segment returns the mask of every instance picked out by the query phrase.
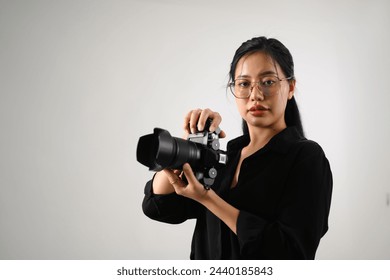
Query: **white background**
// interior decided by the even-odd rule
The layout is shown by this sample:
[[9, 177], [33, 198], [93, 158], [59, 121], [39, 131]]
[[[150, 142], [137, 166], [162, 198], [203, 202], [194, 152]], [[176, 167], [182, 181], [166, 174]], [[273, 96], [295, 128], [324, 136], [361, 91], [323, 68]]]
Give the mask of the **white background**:
[[143, 215], [141, 208], [144, 184], [153, 174], [135, 160], [137, 139], [157, 127], [168, 129], [175, 136], [181, 136], [183, 115], [190, 109], [208, 107], [221, 113], [223, 120], [221, 126], [228, 134], [227, 141], [239, 135], [241, 122], [233, 100], [225, 91], [230, 63], [235, 51], [243, 41], [261, 35], [278, 38], [291, 50], [296, 64], [297, 90], [296, 95], [302, 114], [306, 136], [320, 143], [330, 160], [334, 177], [334, 188], [329, 231], [322, 241], [317, 254], [317, 259], [390, 259], [390, 251], [389, 121], [390, 17], [390, 2], [386, 0], [356, 1], [337, 0], [319, 1], [300, 0], [290, 1], [219, 0], [186, 1], [172, 0], [98, 1], [0, 0], [0, 259], [188, 259], [194, 221], [178, 225], [167, 225], [150, 220]]

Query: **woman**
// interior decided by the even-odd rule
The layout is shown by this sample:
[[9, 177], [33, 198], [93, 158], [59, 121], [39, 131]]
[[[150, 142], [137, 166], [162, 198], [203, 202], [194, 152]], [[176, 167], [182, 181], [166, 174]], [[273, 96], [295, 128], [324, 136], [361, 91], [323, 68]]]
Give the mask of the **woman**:
[[[329, 164], [321, 147], [316, 143], [304, 138], [298, 109], [294, 97], [295, 82], [293, 60], [287, 48], [278, 40], [260, 37], [244, 42], [236, 52], [231, 64], [229, 88], [235, 97], [238, 110], [243, 119], [243, 135], [229, 142], [227, 148], [229, 161], [225, 169], [220, 171], [212, 189], [206, 190], [197, 180], [188, 164], [183, 165], [183, 171], [188, 183], [183, 180], [179, 171], [166, 170], [156, 173], [153, 179], [146, 184], [143, 205], [144, 213], [152, 219], [169, 223], [180, 223], [192, 218], [197, 219], [192, 242], [190, 259], [314, 259], [320, 239], [327, 231], [332, 188], [332, 176]], [[221, 121], [220, 114], [207, 109], [190, 111], [185, 118], [184, 126], [187, 133], [203, 129], [208, 118], [213, 120], [209, 131], [214, 131]]]

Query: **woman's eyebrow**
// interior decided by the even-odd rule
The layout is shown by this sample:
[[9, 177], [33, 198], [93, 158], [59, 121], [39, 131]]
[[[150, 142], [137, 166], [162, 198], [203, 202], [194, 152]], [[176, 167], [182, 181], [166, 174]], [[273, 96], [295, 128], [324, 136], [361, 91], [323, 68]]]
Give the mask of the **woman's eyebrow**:
[[[259, 77], [268, 75], [273, 74], [271, 75], [276, 75], [278, 74], [274, 71], [270, 70], [262, 72], [256, 76]], [[252, 76], [248, 75], [243, 74], [245, 75], [240, 75], [235, 78], [237, 79], [248, 78], [252, 78], [250, 77]]]

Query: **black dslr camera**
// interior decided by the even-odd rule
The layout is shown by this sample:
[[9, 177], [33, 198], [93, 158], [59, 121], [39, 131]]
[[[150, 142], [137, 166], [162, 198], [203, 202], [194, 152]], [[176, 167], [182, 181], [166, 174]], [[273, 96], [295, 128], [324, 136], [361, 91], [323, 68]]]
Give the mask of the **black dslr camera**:
[[160, 171], [166, 168], [173, 169], [177, 169], [182, 170], [183, 163], [189, 163], [193, 170], [197, 179], [203, 184], [206, 189], [210, 189], [214, 182], [219, 168], [227, 163], [227, 157], [225, 152], [220, 150], [219, 135], [221, 131], [218, 127], [214, 133], [209, 132], [211, 121], [210, 119], [206, 121], [205, 130], [189, 135], [187, 140], [179, 138], [172, 137], [168, 131], [160, 128], [155, 128], [154, 133], [140, 137], [137, 147], [137, 161], [146, 166], [152, 171]]

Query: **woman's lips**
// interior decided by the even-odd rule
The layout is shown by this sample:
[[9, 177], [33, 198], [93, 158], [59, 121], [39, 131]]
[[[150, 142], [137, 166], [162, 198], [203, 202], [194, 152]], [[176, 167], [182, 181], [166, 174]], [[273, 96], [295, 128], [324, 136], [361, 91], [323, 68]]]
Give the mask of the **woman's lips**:
[[269, 112], [269, 108], [266, 107], [262, 105], [256, 105], [254, 106], [253, 106], [248, 110], [250, 114], [254, 115], [255, 116], [260, 116], [264, 115], [268, 110]]

